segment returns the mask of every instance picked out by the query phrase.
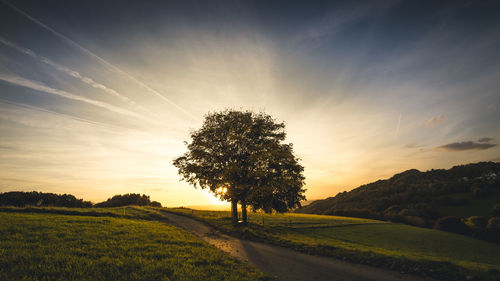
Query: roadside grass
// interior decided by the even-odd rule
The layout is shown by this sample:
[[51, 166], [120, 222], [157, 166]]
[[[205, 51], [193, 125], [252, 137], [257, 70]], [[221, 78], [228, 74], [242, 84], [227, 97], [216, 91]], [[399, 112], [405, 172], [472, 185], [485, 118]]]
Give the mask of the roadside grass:
[[[139, 219], [129, 219], [106, 216], [92, 216], [88, 214], [104, 213], [119, 214], [119, 209], [113, 210], [107, 209], [91, 212], [87, 209], [70, 209], [86, 215], [66, 215], [50, 213], [15, 212], [11, 209], [0, 211], [0, 280], [268, 280], [261, 272], [233, 258], [202, 241], [182, 229], [159, 222]], [[137, 218], [144, 216], [140, 208], [130, 208], [130, 217], [134, 212]], [[43, 209], [47, 211], [62, 211], [61, 208]]]
[[500, 280], [500, 245], [487, 242], [456, 234], [382, 221], [344, 217], [288, 213], [284, 214], [271, 214], [249, 213], [249, 227], [232, 227], [230, 212], [192, 210], [183, 208], [165, 209], [170, 212], [189, 216], [206, 222], [224, 232], [244, 238], [272, 243], [309, 253], [330, 256], [353, 262], [367, 264], [445, 280]]

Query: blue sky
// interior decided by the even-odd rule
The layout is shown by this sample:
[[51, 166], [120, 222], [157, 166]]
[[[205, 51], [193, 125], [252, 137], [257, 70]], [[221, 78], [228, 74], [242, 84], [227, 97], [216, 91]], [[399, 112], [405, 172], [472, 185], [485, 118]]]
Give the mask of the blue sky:
[[500, 138], [500, 3], [496, 1], [326, 1], [148, 1], [144, 3], [136, 1], [18, 1], [1, 1], [0, 8], [0, 191], [31, 190], [73, 194], [98, 202], [118, 193], [142, 192], [169, 206], [217, 204], [212, 196], [181, 181], [170, 161], [184, 152], [190, 131], [200, 126], [207, 112], [231, 108], [264, 111], [287, 123], [288, 138], [305, 167], [307, 198], [318, 199], [412, 168], [424, 170], [482, 161], [500, 161], [500, 150], [497, 144]]

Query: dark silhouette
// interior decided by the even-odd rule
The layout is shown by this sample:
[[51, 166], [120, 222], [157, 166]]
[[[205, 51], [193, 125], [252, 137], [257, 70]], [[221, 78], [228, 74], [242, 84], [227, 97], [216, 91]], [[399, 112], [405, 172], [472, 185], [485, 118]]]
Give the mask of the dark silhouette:
[[151, 202], [149, 196], [143, 194], [143, 195], [131, 193], [130, 194], [120, 195], [116, 195], [110, 198], [103, 202], [95, 204], [94, 207], [118, 207], [131, 205], [142, 206], [146, 206], [161, 207], [161, 203], [154, 201]]
[[451, 216], [441, 218], [436, 221], [434, 227], [436, 229], [459, 234], [469, 235], [471, 231], [470, 228], [465, 225], [459, 218]]
[[12, 192], [0, 193], [0, 206], [13, 206], [17, 207], [34, 206], [39, 206], [70, 207], [87, 208], [92, 207], [92, 203], [88, 201], [83, 201], [83, 199], [77, 199], [74, 195], [65, 194], [61, 195], [52, 193], [45, 193], [33, 191], [31, 192], [20, 192], [14, 191]]
[[242, 217], [243, 224], [247, 224], [247, 206], [251, 206], [253, 210], [261, 209], [267, 212], [275, 211], [284, 212], [300, 205], [300, 201], [305, 199], [303, 186], [304, 184], [303, 167], [298, 163], [299, 159], [294, 156], [291, 144], [282, 143], [286, 136], [284, 123], [278, 123], [268, 114], [243, 111], [226, 110], [221, 112], [212, 113], [205, 116], [205, 121], [200, 129], [191, 133], [191, 143], [187, 144], [188, 152], [174, 160], [173, 164], [179, 169], [179, 174], [189, 183], [202, 188], [207, 188], [222, 199], [231, 202], [233, 224], [238, 222], [237, 203], [241, 203]]

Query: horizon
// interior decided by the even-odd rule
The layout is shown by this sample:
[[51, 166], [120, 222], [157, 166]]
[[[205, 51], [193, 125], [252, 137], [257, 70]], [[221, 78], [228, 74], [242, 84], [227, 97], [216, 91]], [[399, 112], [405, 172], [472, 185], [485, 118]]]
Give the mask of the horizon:
[[168, 1], [105, 3], [94, 1], [67, 3], [63, 1], [0, 1], [0, 163], [0, 192], [31, 191], [72, 194], [93, 202], [101, 202], [117, 194], [134, 193], [146, 194], [166, 206], [226, 206], [206, 190], [196, 189], [181, 179], [171, 161], [185, 152], [190, 131], [198, 129], [207, 113], [230, 108], [265, 112], [286, 123], [287, 143], [291, 143], [305, 170], [307, 201], [322, 199], [407, 170], [449, 169], [454, 166], [485, 161], [500, 161], [500, 127], [500, 52], [500, 3], [493, 1], [472, 2], [390, 1], [344, 3], [340, 1], [284, 2], [247, 1], [183, 2]]

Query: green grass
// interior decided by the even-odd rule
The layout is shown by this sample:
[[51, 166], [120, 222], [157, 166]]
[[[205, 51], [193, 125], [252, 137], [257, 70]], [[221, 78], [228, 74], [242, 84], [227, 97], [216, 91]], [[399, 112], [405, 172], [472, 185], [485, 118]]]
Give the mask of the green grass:
[[235, 228], [231, 225], [230, 212], [202, 211], [186, 209], [167, 209], [167, 211], [188, 215], [204, 221], [228, 233], [257, 240], [265, 241], [293, 248], [311, 253], [332, 256], [351, 261], [391, 268], [406, 272], [410, 272], [453, 280], [459, 280], [466, 276], [487, 274], [483, 278], [495, 279], [500, 269], [500, 245], [487, 242], [460, 235], [429, 229], [373, 220], [345, 217], [299, 214], [250, 214], [249, 227]]
[[129, 206], [125, 207], [99, 208], [76, 208], [54, 207], [0, 207], [0, 212], [32, 213], [47, 213], [71, 215], [91, 216], [100, 217], [116, 217], [134, 219], [144, 219], [148, 220], [161, 219], [162, 217], [157, 215], [155, 208], [134, 206]]
[[[80, 209], [42, 208], [38, 213], [28, 212], [24, 209], [18, 209], [17, 213], [11, 209], [0, 211], [0, 280], [256, 280], [267, 279], [262, 273], [234, 259], [183, 230], [166, 224], [162, 222], [104, 216], [92, 216], [88, 214], [104, 213], [119, 214], [121, 209]], [[129, 215], [137, 218], [148, 217], [149, 210], [137, 208], [129, 208]], [[83, 215], [68, 215], [49, 213], [53, 212], [72, 211]]]

